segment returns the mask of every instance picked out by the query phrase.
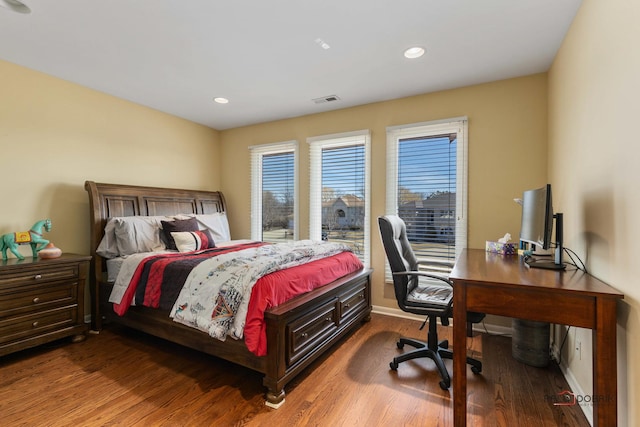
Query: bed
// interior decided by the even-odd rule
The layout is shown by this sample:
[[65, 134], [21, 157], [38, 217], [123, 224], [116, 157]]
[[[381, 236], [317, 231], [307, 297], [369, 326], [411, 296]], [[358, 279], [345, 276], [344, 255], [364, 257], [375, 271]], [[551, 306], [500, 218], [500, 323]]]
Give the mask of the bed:
[[266, 404], [274, 409], [283, 404], [285, 395], [284, 387], [289, 381], [334, 345], [340, 339], [370, 319], [371, 307], [370, 269], [363, 268], [266, 310], [263, 315], [266, 328], [266, 356], [259, 356], [249, 351], [243, 340], [227, 339], [223, 342], [211, 337], [207, 333], [173, 321], [166, 311], [140, 306], [130, 307], [123, 316], [116, 315], [108, 300], [114, 283], [107, 279], [106, 259], [96, 252], [103, 238], [107, 222], [111, 217], [152, 216], [166, 216], [182, 214], [209, 214], [226, 213], [224, 197], [221, 192], [162, 188], [98, 183], [86, 180], [85, 187], [90, 201], [90, 244], [92, 259], [90, 287], [93, 330], [100, 331], [106, 323], [113, 322], [210, 354], [264, 374], [263, 384], [266, 388]]

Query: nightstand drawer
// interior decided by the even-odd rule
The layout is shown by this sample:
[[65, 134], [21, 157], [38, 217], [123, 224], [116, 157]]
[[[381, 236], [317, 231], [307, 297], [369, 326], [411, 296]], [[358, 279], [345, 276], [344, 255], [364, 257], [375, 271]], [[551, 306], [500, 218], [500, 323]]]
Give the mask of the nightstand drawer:
[[84, 321], [84, 292], [91, 256], [64, 253], [56, 258], [25, 257], [22, 261], [12, 258], [0, 261], [0, 356], [36, 346], [62, 338], [73, 336], [74, 343], [83, 340], [87, 327]]
[[11, 273], [3, 274], [0, 278], [0, 289], [6, 289], [17, 286], [21, 286], [56, 280], [74, 279], [78, 277], [78, 270], [77, 265], [69, 265], [55, 268], [29, 269], [25, 271], [18, 271]]
[[7, 292], [0, 289], [0, 319], [22, 313], [56, 307], [67, 306], [77, 302], [77, 295], [78, 283], [74, 281], [70, 282], [63, 282], [47, 283], [42, 285], [26, 286], [18, 291], [14, 288], [11, 292]]
[[77, 305], [63, 307], [26, 315], [9, 318], [0, 321], [0, 343], [8, 342], [33, 336], [77, 324]]

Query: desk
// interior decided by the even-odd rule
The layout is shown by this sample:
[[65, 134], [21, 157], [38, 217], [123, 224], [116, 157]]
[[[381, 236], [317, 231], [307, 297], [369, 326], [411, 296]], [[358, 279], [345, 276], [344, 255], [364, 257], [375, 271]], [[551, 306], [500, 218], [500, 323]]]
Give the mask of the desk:
[[[594, 405], [594, 426], [608, 427], [617, 425], [616, 316], [616, 303], [623, 295], [608, 285], [579, 270], [556, 271], [528, 268], [518, 256], [505, 256], [489, 253], [479, 249], [466, 249], [459, 256], [450, 276], [454, 288], [453, 319], [453, 349], [466, 349], [466, 311], [472, 311], [593, 329], [593, 398], [599, 402]], [[454, 426], [459, 427], [466, 425], [467, 394], [466, 361], [466, 351], [453, 351], [453, 368]]]

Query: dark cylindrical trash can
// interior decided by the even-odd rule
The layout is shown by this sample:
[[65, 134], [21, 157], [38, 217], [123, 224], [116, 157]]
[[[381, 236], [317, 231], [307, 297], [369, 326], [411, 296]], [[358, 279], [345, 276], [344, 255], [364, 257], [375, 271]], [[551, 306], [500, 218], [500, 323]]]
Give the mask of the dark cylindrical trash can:
[[518, 319], [513, 319], [512, 324], [513, 331], [512, 342], [512, 354], [515, 359], [523, 363], [536, 367], [546, 367], [549, 362], [550, 323]]

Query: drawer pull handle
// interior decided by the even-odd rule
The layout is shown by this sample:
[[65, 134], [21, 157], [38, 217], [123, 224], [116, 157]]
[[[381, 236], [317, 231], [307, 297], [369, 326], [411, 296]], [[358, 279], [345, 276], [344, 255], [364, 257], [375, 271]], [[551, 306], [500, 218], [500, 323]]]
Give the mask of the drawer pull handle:
[[305, 332], [301, 334], [302, 339], [303, 338], [307, 338], [308, 337], [308, 333]]
[[38, 280], [42, 278], [43, 277], [39, 274], [37, 274], [34, 276], [34, 280]]
[[327, 322], [331, 322], [332, 320], [332, 318], [330, 317], [326, 317], [325, 320]]
[[35, 297], [34, 299], [33, 297], [33, 303], [36, 304], [40, 302], [40, 298], [39, 297]]
[[34, 321], [32, 325], [34, 328], [38, 327], [39, 323], [38, 321]]
[[350, 306], [349, 302], [348, 304], [347, 302], [345, 305], [345, 308], [349, 308]]

